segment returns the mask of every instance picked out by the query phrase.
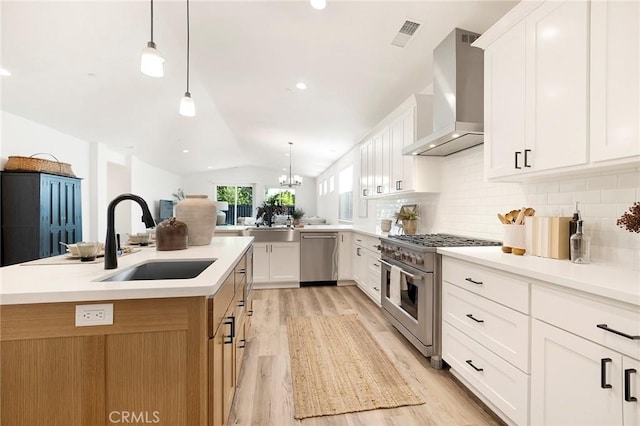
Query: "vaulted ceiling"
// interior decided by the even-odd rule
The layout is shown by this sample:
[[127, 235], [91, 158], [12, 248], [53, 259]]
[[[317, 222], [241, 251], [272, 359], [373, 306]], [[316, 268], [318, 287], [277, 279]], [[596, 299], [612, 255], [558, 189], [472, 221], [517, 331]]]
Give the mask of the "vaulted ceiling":
[[[198, 114], [191, 119], [178, 114], [178, 106], [186, 85], [186, 1], [155, 1], [154, 6], [154, 40], [165, 59], [165, 77], [156, 79], [143, 75], [139, 70], [140, 54], [150, 37], [150, 3], [146, 1], [2, 1], [0, 65], [13, 73], [11, 77], [2, 77], [2, 109], [90, 142], [101, 142], [155, 165], [180, 174], [240, 166], [272, 167], [278, 173], [288, 165], [288, 142], [293, 141], [293, 173], [316, 177], [362, 138], [374, 126], [411, 94], [423, 91], [432, 83], [432, 49], [455, 27], [482, 33], [516, 4], [512, 1], [330, 1], [325, 11], [314, 10], [306, 0], [280, 1], [191, 1], [191, 71], [190, 88]], [[406, 19], [422, 24], [404, 49], [390, 44]], [[295, 87], [301, 80], [308, 86], [303, 92]]]

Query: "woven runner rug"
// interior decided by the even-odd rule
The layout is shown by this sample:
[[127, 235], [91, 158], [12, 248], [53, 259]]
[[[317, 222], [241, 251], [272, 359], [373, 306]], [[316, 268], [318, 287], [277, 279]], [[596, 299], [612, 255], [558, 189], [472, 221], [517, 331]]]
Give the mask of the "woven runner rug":
[[295, 410], [296, 419], [403, 406], [424, 404], [423, 400], [412, 391], [388, 357], [379, 347], [369, 332], [355, 315], [340, 315], [336, 316], [316, 316], [288, 318], [287, 325]]

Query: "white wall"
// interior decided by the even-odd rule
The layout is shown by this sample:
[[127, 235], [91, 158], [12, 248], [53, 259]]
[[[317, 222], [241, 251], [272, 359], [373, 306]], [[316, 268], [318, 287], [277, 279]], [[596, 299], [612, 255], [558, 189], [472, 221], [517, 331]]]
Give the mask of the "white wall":
[[[264, 200], [265, 189], [270, 187], [281, 188], [278, 180], [279, 172], [272, 169], [253, 167], [239, 167], [182, 176], [182, 183], [185, 194], [204, 194], [214, 201], [216, 198], [215, 185], [254, 185], [255, 190], [254, 199], [254, 208], [262, 204]], [[301, 187], [295, 187], [296, 207], [304, 210], [307, 216], [318, 216], [316, 204], [316, 179], [304, 176]]]
[[[0, 150], [0, 168], [3, 168], [9, 156], [28, 156], [38, 153], [49, 153], [54, 155], [59, 161], [71, 164], [74, 174], [78, 177], [83, 179], [81, 185], [83, 218], [91, 216], [94, 206], [91, 205], [89, 195], [92, 182], [90, 170], [90, 147], [88, 143], [80, 139], [65, 134], [51, 128], [4, 111], [0, 111], [2, 124], [0, 135], [1, 139]], [[83, 219], [83, 236], [85, 240], [90, 234], [90, 226], [89, 221]], [[37, 156], [40, 158], [53, 160], [53, 158], [46, 156]]]

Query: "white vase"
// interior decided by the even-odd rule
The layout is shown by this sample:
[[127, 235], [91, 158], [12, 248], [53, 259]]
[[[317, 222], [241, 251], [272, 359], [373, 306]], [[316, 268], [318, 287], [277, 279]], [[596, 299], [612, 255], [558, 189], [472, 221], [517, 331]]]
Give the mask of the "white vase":
[[188, 245], [192, 246], [205, 245], [209, 245], [213, 236], [217, 219], [215, 203], [208, 199], [207, 195], [186, 195], [185, 199], [180, 201], [176, 206], [176, 218], [186, 224], [188, 228]]

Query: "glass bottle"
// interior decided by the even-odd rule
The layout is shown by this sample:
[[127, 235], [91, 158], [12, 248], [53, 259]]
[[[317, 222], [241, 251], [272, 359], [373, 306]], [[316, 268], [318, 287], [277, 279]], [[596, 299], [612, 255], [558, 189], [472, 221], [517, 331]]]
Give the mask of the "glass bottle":
[[576, 263], [582, 264], [586, 264], [590, 263], [590, 237], [583, 233], [583, 220], [578, 220], [577, 230], [575, 234], [571, 236], [570, 241], [570, 254], [571, 262]]

